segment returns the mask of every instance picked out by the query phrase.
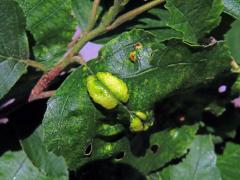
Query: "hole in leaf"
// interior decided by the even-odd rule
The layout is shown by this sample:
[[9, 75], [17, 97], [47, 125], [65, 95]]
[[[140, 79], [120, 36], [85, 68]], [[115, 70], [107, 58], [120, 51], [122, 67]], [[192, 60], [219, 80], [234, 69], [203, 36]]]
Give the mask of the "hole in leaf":
[[84, 155], [86, 156], [90, 156], [92, 152], [92, 144], [90, 144], [86, 149]]
[[159, 148], [159, 146], [157, 145], [152, 145], [150, 149], [151, 149], [151, 150], [154, 154], [158, 152]]
[[115, 156], [115, 160], [119, 161], [123, 159], [125, 155], [125, 152], [121, 152], [119, 153]]

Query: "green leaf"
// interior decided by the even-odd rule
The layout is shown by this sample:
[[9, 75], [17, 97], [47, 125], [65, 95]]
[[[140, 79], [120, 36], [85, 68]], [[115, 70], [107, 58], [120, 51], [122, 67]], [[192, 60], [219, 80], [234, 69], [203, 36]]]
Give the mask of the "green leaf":
[[222, 178], [224, 180], [234, 180], [239, 178], [240, 176], [239, 168], [238, 168], [240, 165], [240, 145], [232, 143], [227, 143], [223, 155], [218, 156], [217, 165], [221, 172]]
[[73, 8], [73, 10], [78, 22], [78, 24], [82, 30], [86, 29], [88, 21], [89, 16], [91, 12], [92, 6], [92, 1], [90, 0], [72, 0]]
[[[111, 120], [111, 118], [104, 115], [94, 104], [89, 96], [86, 86], [86, 78], [88, 77], [89, 73], [86, 68], [80, 68], [71, 74], [58, 90], [55, 96], [49, 100], [47, 110], [43, 121], [44, 139], [49, 149], [59, 155], [63, 155], [67, 162], [70, 168], [76, 168], [76, 164], [79, 164], [80, 159], [86, 157], [85, 152], [92, 142], [95, 135], [96, 121], [105, 118]], [[144, 53], [141, 59], [146, 56], [146, 63], [152, 51], [151, 46], [151, 42], [154, 37], [150, 34], [146, 33], [145, 36], [141, 36], [143, 32], [142, 31], [132, 32], [130, 37], [129, 33], [116, 39], [112, 42], [110, 42], [102, 52], [102, 58], [109, 57], [108, 61], [109, 65], [102, 63], [97, 66], [109, 67], [109, 71], [115, 67], [124, 67], [124, 61], [126, 65], [124, 69], [114, 69], [124, 73], [128, 73], [133, 72], [142, 67], [140, 67], [129, 60], [129, 55], [126, 51], [126, 47], [129, 43], [133, 45], [137, 42], [141, 40], [146, 43], [145, 54]], [[112, 45], [116, 53], [112, 54], [111, 49]], [[111, 64], [110, 60], [113, 59], [115, 64]], [[108, 56], [110, 52], [113, 56]], [[117, 44], [121, 42], [120, 46]], [[119, 57], [116, 60], [115, 57]], [[126, 58], [123, 62], [123, 58]]]
[[34, 48], [34, 53], [37, 60], [42, 62], [50, 67], [59, 60], [60, 57], [66, 52], [67, 48], [67, 44], [70, 42], [76, 27], [76, 23], [71, 12], [72, 9], [71, 0], [57, 0], [53, 1], [31, 0], [16, 0], [20, 6], [23, 10], [26, 18], [27, 24], [27, 29], [33, 34], [34, 38], [37, 42]]
[[[165, 98], [172, 93], [181, 88], [191, 87], [198, 84], [214, 78], [214, 76], [229, 67], [230, 56], [226, 47], [221, 42], [214, 47], [204, 48], [193, 51], [183, 44], [170, 44], [166, 47], [162, 44], [150, 33], [140, 30], [133, 30], [133, 31], [125, 33], [107, 43], [100, 53], [99, 58], [88, 63], [86, 67], [79, 68], [68, 77], [57, 91], [56, 95], [49, 100], [47, 110], [43, 122], [44, 140], [47, 145], [48, 149], [54, 152], [58, 155], [63, 155], [71, 168], [77, 168], [79, 163], [80, 159], [86, 157], [86, 150], [93, 143], [95, 136], [96, 123], [102, 120], [128, 123], [132, 112], [139, 111], [152, 111], [156, 103]], [[119, 103], [118, 107], [111, 111], [107, 111], [93, 102], [88, 93], [86, 86], [86, 78], [90, 75], [95, 74], [98, 72], [109, 72], [113, 74], [124, 81], [127, 85], [130, 96], [128, 102], [123, 105]], [[132, 51], [136, 51], [135, 62], [131, 61], [129, 56]], [[141, 44], [141, 48], [135, 49], [136, 43]]]
[[68, 164], [69, 168], [73, 169], [80, 160], [81, 158], [85, 157], [85, 152], [87, 148], [92, 142], [95, 132], [95, 128], [96, 119], [99, 119], [103, 117], [91, 101], [86, 88], [85, 84], [86, 78], [86, 74], [78, 70], [71, 74], [63, 84], [58, 90], [55, 96], [50, 99], [48, 103], [48, 107], [44, 117], [43, 123], [44, 133], [44, 140], [47, 145], [48, 149], [52, 151], [58, 155], [63, 155], [66, 160]]
[[225, 8], [225, 12], [234, 17], [238, 19], [239, 21], [240, 19], [240, 0], [223, 0], [224, 6]]
[[211, 137], [207, 136], [198, 136], [194, 142], [193, 143], [189, 153], [186, 157], [186, 158], [182, 160], [182, 162], [176, 165], [167, 167], [161, 172], [156, 173], [152, 174], [148, 177], [149, 180], [160, 179], [168, 180], [173, 179], [195, 180], [220, 180], [221, 178], [220, 173], [217, 167], [216, 166], [216, 159], [217, 159], [216, 155], [214, 151], [214, 148]]
[[[89, 0], [72, 0], [72, 4], [73, 10], [78, 22], [79, 27], [80, 25], [81, 30], [85, 30], [87, 26], [88, 20], [91, 13], [91, 12], [93, 1]], [[98, 10], [97, 16], [99, 16], [102, 10], [102, 7], [100, 6], [99, 5]]]
[[48, 177], [33, 165], [29, 159], [28, 159], [26, 155], [23, 151], [13, 152], [9, 152], [11, 151], [4, 153], [0, 158], [0, 179], [9, 180], [27, 180], [25, 179], [32, 180], [50, 180], [53, 178]]
[[150, 10], [144, 15], [143, 14], [142, 18], [137, 19], [137, 24], [134, 26], [132, 27], [136, 28], [143, 29], [151, 32], [157, 36], [159, 41], [163, 41], [173, 39], [181, 39], [182, 37], [182, 36], [181, 32], [179, 32], [169, 27], [167, 21], [169, 17], [169, 12], [166, 10], [162, 9], [158, 7]]
[[167, 21], [167, 25], [172, 28], [182, 33], [183, 39], [185, 41], [191, 44], [197, 44], [199, 39], [203, 37], [208, 33], [215, 27], [220, 23], [221, 17], [220, 19], [220, 15], [222, 12], [224, 7], [222, 3], [222, 0], [206, 0], [202, 1], [196, 0], [190, 0], [186, 3], [180, 0], [168, 0], [165, 2], [167, 2], [165, 6], [168, 10], [170, 15]]
[[47, 152], [47, 151], [43, 143], [42, 136], [42, 127], [40, 126], [32, 135], [25, 139], [21, 141], [21, 146], [22, 144], [23, 149], [27, 156], [36, 167], [42, 171], [45, 175], [53, 178], [65, 180], [68, 179], [68, 172], [67, 167], [65, 161], [62, 157], [58, 157], [54, 154], [51, 152]]
[[183, 3], [179, 0], [167, 0], [166, 6], [167, 10], [164, 9], [160, 6], [152, 9], [142, 14], [128, 23], [122, 25], [117, 29], [97, 38], [94, 42], [101, 43], [105, 43], [116, 36], [120, 32], [127, 31], [136, 28], [143, 29], [149, 31], [158, 36], [159, 41], [163, 41], [173, 39], [182, 39], [186, 42], [193, 45], [198, 45], [198, 40], [202, 38], [214, 28], [218, 25], [221, 19], [220, 15], [224, 8], [221, 0], [212, 0], [202, 1], [192, 0], [187, 3]]
[[14, 85], [18, 80], [26, 71], [26, 66], [19, 60], [28, 59], [29, 55], [27, 38], [25, 32], [25, 20], [23, 14], [21, 10], [16, 3], [11, 0], [5, 1], [7, 0], [0, 0], [0, 98], [7, 94], [8, 92]]
[[240, 21], [237, 20], [233, 22], [231, 26], [231, 29], [226, 33], [224, 37], [225, 39], [225, 41], [229, 48], [233, 57], [235, 58], [238, 63], [240, 63], [240, 44], [239, 46], [240, 39], [239, 35], [240, 29]]
[[[231, 54], [238, 64], [240, 63], [240, 47], [239, 43], [240, 39], [239, 35], [240, 29], [240, 21], [236, 20], [231, 24], [231, 28], [224, 36], [225, 41], [228, 46], [230, 50]], [[240, 83], [240, 77], [238, 77], [232, 87], [231, 90], [233, 93], [239, 94], [240, 90], [239, 81]]]
[[198, 128], [198, 126], [184, 126], [182, 127], [155, 133], [151, 135], [149, 143], [150, 143], [149, 147], [144, 155], [139, 157], [133, 154], [129, 148], [125, 155], [121, 161], [118, 160], [118, 162], [125, 163], [131, 165], [138, 170], [143, 173], [146, 174], [152, 171], [154, 171], [162, 167], [168, 162], [173, 159], [177, 158], [183, 155], [187, 152], [187, 150], [191, 145], [195, 138], [195, 135]]
[[[198, 127], [197, 125], [193, 126], [184, 126], [180, 128], [170, 129], [159, 132], [154, 133], [150, 135], [149, 145], [143, 155], [137, 155], [132, 152], [132, 149], [144, 149], [147, 147], [142, 147], [141, 144], [147, 143], [142, 141], [147, 141], [146, 137], [140, 135], [131, 140], [131, 141], [126, 138], [123, 138], [117, 141], [113, 142], [105, 142], [99, 139], [95, 139], [95, 141], [92, 146], [92, 151], [91, 156], [83, 158], [80, 163], [83, 164], [93, 161], [101, 159], [111, 158], [112, 162], [117, 163], [121, 163], [128, 164], [142, 173], [147, 174], [152, 171], [156, 170], [164, 166], [168, 162], [185, 154], [187, 150], [191, 145], [195, 138]], [[122, 153], [122, 157], [118, 160], [115, 156]], [[133, 145], [130, 148], [130, 143]]]

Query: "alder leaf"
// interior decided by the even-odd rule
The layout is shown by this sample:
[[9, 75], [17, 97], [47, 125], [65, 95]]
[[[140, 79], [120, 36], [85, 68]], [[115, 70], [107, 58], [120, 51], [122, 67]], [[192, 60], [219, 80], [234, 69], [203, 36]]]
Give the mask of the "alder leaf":
[[[130, 147], [126, 150], [121, 150], [125, 153], [123, 158], [119, 160], [113, 159], [114, 163], [115, 162], [127, 163], [141, 172], [147, 174], [160, 168], [164, 166], [168, 162], [173, 159], [179, 158], [186, 153], [188, 148], [190, 147], [194, 140], [198, 127], [197, 125], [193, 126], [184, 126], [180, 128], [165, 130], [161, 132], [153, 133], [150, 137], [149, 143], [149, 147], [143, 156], [137, 156], [132, 153]], [[120, 153], [121, 148], [118, 150]]]
[[224, 180], [232, 180], [237, 179], [240, 177], [240, 173], [238, 169], [238, 168], [240, 165], [240, 145], [238, 144], [231, 143], [227, 143], [223, 154], [218, 156], [217, 165], [221, 172], [222, 178]]
[[[46, 175], [44, 171], [35, 167], [31, 161], [23, 151], [20, 151], [14, 152], [9, 151], [5, 153], [0, 157], [0, 179], [9, 180], [24, 180], [28, 179], [29, 180], [65, 180], [69, 178], [65, 176], [58, 177], [50, 176]], [[56, 161], [55, 166], [60, 166], [56, 163], [60, 163]]]
[[223, 0], [224, 6], [225, 8], [225, 12], [234, 17], [238, 19], [239, 21], [240, 19], [240, 0]]
[[198, 40], [211, 31], [215, 27], [219, 24], [221, 19], [220, 15], [223, 11], [224, 7], [221, 0], [206, 0], [202, 1], [196, 0], [190, 0], [186, 3], [180, 0], [167, 0], [165, 6], [169, 12], [169, 16], [167, 21], [167, 25], [172, 28], [182, 33], [183, 40], [191, 44], [198, 44]]
[[45, 64], [50, 67], [54, 65], [63, 55], [67, 49], [67, 44], [70, 42], [75, 30], [77, 24], [72, 14], [72, 7], [71, 0], [57, 0], [53, 1], [31, 0], [16, 0], [19, 4], [23, 10], [26, 18], [27, 28], [32, 34], [37, 44], [33, 48], [36, 60], [41, 62]]
[[[99, 58], [87, 63], [87, 67], [83, 67], [79, 68], [68, 77], [57, 91], [55, 96], [49, 100], [47, 110], [43, 122], [44, 140], [49, 150], [59, 155], [64, 156], [70, 168], [75, 169], [79, 167], [80, 159], [87, 156], [87, 150], [91, 147], [96, 136], [95, 131], [97, 124], [104, 120], [124, 123], [128, 127], [132, 113], [137, 111], [148, 112], [153, 111], [155, 104], [180, 89], [189, 88], [200, 83], [204, 83], [212, 79], [218, 74], [229, 68], [230, 56], [228, 50], [223, 43], [219, 43], [212, 47], [196, 49], [194, 50], [183, 44], [175, 43], [171, 43], [166, 46], [158, 42], [157, 38], [150, 33], [142, 30], [135, 30], [125, 33], [107, 43], [100, 53]], [[89, 95], [86, 85], [87, 76], [96, 74], [98, 72], [107, 72], [111, 73], [122, 80], [127, 86], [129, 94], [129, 99], [127, 103], [120, 103], [115, 109], [108, 111], [94, 102]], [[133, 51], [136, 53], [133, 62], [130, 56]]]
[[[90, 14], [91, 14], [92, 7], [93, 1], [89, 0], [72, 0], [73, 8], [73, 10], [78, 22], [79, 27], [80, 25], [81, 30], [85, 30], [86, 29]], [[97, 16], [98, 18], [102, 10], [102, 7], [100, 6], [99, 5], [97, 13]]]
[[33, 165], [29, 159], [28, 159], [26, 155], [23, 151], [13, 152], [9, 152], [11, 151], [4, 153], [0, 158], [0, 178], [5, 180], [9, 180], [16, 179], [23, 180], [27, 179], [32, 180], [39, 179], [39, 180], [43, 179], [47, 179], [48, 178], [35, 167]]
[[60, 179], [64, 180], [68, 179], [68, 171], [67, 166], [63, 157], [59, 157], [54, 154], [51, 152], [47, 152], [47, 151], [43, 143], [43, 140], [42, 127], [40, 126], [27, 138], [21, 141], [21, 145], [24, 151], [27, 156], [31, 161], [35, 167], [36, 167], [47, 176], [58, 179]]
[[29, 54], [28, 43], [25, 31], [25, 19], [22, 12], [17, 3], [11, 0], [0, 0], [0, 98], [7, 94], [8, 92], [26, 71], [26, 65], [20, 61], [29, 58]]
[[214, 151], [214, 147], [210, 136], [198, 136], [193, 143], [190, 149], [190, 151], [184, 159], [179, 164], [167, 167], [161, 172], [154, 173], [148, 176], [148, 179], [151, 180], [163, 179], [166, 180], [176, 179], [193, 180], [199, 180], [203, 179], [208, 180], [221, 180], [220, 172], [217, 167], [216, 164], [217, 159], [216, 155]]
[[232, 55], [239, 64], [240, 62], [240, 47], [239, 43], [240, 39], [239, 33], [240, 31], [240, 21], [237, 20], [232, 23], [231, 28], [224, 36], [225, 41], [228, 46], [230, 50]]

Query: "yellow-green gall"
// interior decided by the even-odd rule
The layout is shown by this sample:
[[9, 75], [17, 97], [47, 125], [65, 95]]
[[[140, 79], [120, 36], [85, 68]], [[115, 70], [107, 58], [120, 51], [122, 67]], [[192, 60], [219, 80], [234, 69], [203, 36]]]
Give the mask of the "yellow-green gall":
[[87, 81], [87, 87], [89, 94], [93, 100], [95, 102], [107, 109], [111, 109], [115, 108], [118, 104], [120, 102], [127, 102], [129, 97], [127, 85], [120, 79], [110, 73], [106, 72], [99, 72], [95, 75], [97, 76], [92, 75], [88, 76]]
[[127, 85], [122, 80], [108, 72], [98, 72], [96, 75], [97, 77], [103, 84], [113, 95], [115, 97], [120, 101], [126, 103], [128, 101], [129, 95]]
[[152, 112], [145, 112], [137, 111], [133, 113], [135, 114], [131, 116], [130, 121], [130, 127], [129, 127], [132, 132], [136, 132], [145, 131], [149, 129], [153, 124]]
[[135, 112], [136, 116], [138, 116], [138, 117], [142, 119], [140, 120], [147, 120], [147, 115], [144, 113], [140, 111], [136, 111], [138, 112]]
[[143, 123], [142, 122], [138, 117], [134, 116], [133, 118], [132, 116], [130, 123], [130, 128], [129, 126], [130, 130], [130, 131], [135, 132], [139, 132], [143, 131], [144, 127]]
[[87, 88], [90, 96], [92, 97], [93, 101], [101, 105], [102, 106], [107, 109], [111, 109], [115, 108], [118, 104], [118, 100], [112, 96], [104, 86], [102, 86], [101, 82], [99, 82], [97, 78], [95, 76], [91, 75], [92, 76], [88, 76], [87, 81]]

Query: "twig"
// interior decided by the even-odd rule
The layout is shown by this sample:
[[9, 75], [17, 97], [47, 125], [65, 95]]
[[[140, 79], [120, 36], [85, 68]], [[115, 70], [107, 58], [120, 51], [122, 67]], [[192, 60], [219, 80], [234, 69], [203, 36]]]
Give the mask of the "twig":
[[164, 2], [166, 1], [164, 0], [156, 0], [152, 1], [140, 7], [126, 13], [117, 18], [111, 25], [107, 27], [108, 32], [109, 31], [116, 28], [117, 27], [126, 22], [133, 19], [137, 16], [150, 9], [158, 5], [163, 3]]
[[42, 76], [38, 81], [37, 83], [32, 90], [28, 99], [29, 102], [34, 101], [32, 100], [38, 99], [37, 96], [41, 96], [41, 94], [49, 85], [61, 72], [67, 65], [72, 63], [72, 61], [68, 59], [72, 57], [72, 51], [68, 50], [65, 54], [62, 61], [61, 61], [57, 64], [49, 71]]
[[29, 66], [30, 66], [44, 72], [47, 72], [49, 70], [46, 66], [41, 63], [28, 59], [29, 60], [20, 60], [20, 62], [22, 62], [28, 65]]
[[32, 96], [31, 100], [29, 102], [35, 101], [36, 100], [48, 98], [54, 95], [56, 91], [54, 90], [52, 91], [48, 91], [42, 92], [39, 94], [35, 96]]
[[[98, 27], [91, 31], [86, 33], [69, 49], [68, 50], [63, 57], [51, 70], [42, 76], [35, 86], [31, 92], [29, 99], [30, 102], [34, 99], [38, 99], [37, 96], [40, 95], [47, 88], [51, 81], [55, 79], [60, 73], [64, 68], [73, 62], [73, 56], [78, 53], [81, 48], [89, 41], [119, 26], [125, 22], [132, 19], [138, 15], [164, 2], [164, 0], [154, 0], [144, 5], [143, 6], [130, 11], [121, 16], [114, 21], [114, 20], [118, 14], [128, 2], [130, 0], [114, 0], [114, 4], [113, 5], [109, 10], [103, 17], [102, 21]], [[98, 6], [99, 1], [93, 1], [96, 3], [93, 7], [93, 12]], [[92, 27], [92, 23], [94, 22], [95, 25], [96, 20], [94, 21], [90, 20], [90, 25], [87, 27]]]
[[75, 45], [72, 50], [72, 51], [74, 54], [78, 53], [81, 48], [89, 41], [100, 35], [101, 35], [108, 31], [106, 29], [115, 18], [122, 9], [123, 7], [120, 0], [115, 0], [113, 5], [109, 10], [104, 16], [102, 21], [99, 26], [95, 29], [84, 35]]
[[51, 82], [59, 75], [62, 70], [62, 68], [58, 66], [55, 67], [55, 68], [43, 75], [37, 83], [32, 90], [28, 100], [30, 102], [37, 99], [41, 99], [42, 94], [45, 89], [49, 86], [50, 82]]
[[47, 72], [49, 69], [43, 64], [33, 60], [27, 59], [22, 59], [15, 57], [8, 57], [0, 54], [0, 58], [6, 59], [7, 60], [11, 60], [24, 63], [25, 64], [32, 67], [40, 70], [44, 72]]
[[68, 45], [68, 49], [70, 49], [74, 46], [81, 36], [82, 34], [79, 28], [77, 27], [76, 31], [72, 39], [72, 40]]
[[73, 61], [78, 63], [82, 65], [85, 65], [86, 63], [86, 62], [81, 55], [77, 55], [79, 56], [74, 56], [72, 59]]
[[92, 8], [91, 15], [88, 21], [88, 25], [85, 31], [85, 33], [87, 33], [93, 29], [97, 20], [97, 11], [101, 0], [94, 0]]
[[72, 63], [72, 57], [90, 40], [94, 38], [98, 35], [104, 32], [106, 28], [106, 26], [110, 24], [112, 20], [118, 13], [121, 9], [121, 5], [120, 1], [116, 0], [115, 0], [113, 5], [105, 16], [104, 20], [103, 21], [99, 26], [99, 27], [92, 31], [81, 37], [77, 43], [71, 48], [67, 51], [63, 57], [50, 71], [43, 75], [37, 83], [32, 90], [28, 100], [30, 102], [35, 99], [38, 99], [38, 96], [41, 96], [41, 93], [48, 87], [52, 80], [54, 80], [61, 72], [66, 66]]

